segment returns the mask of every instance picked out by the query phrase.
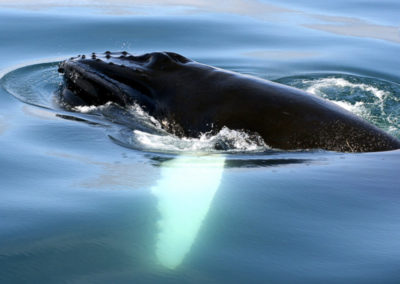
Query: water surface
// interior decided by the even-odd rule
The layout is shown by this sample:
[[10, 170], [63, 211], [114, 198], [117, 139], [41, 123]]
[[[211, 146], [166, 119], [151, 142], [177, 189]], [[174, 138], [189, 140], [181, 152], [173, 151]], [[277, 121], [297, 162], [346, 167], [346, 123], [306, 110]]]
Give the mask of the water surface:
[[[400, 276], [400, 189], [399, 185], [400, 151], [355, 154], [314, 151], [285, 152], [272, 149], [242, 132], [226, 129], [217, 135], [186, 139], [160, 135], [157, 123], [138, 108], [123, 110], [114, 105], [70, 111], [58, 108], [54, 94], [62, 80], [57, 71], [57, 62], [73, 55], [110, 50], [127, 50], [134, 54], [163, 50], [174, 51], [201, 62], [302, 88], [335, 102], [400, 138], [400, 62], [399, 3], [395, 1], [338, 1], [330, 3], [316, 3], [312, 1], [234, 1], [231, 5], [211, 4], [206, 1], [170, 1], [128, 4], [124, 1], [63, 5], [41, 0], [33, 6], [30, 1], [0, 2], [0, 150], [0, 283], [64, 282], [71, 283], [178, 283], [304, 283], [398, 283]], [[123, 127], [127, 119], [132, 128]]]

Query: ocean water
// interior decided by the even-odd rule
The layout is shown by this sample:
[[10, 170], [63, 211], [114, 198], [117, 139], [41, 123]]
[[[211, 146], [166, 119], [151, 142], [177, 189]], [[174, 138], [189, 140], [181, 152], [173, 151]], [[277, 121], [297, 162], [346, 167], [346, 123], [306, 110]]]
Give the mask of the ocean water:
[[0, 283], [400, 283], [400, 150], [357, 154], [310, 150], [286, 152], [274, 149], [244, 132], [225, 128], [215, 135], [205, 133], [199, 138], [180, 138], [164, 133], [159, 123], [137, 106], [124, 109], [112, 104], [95, 107], [81, 107], [68, 111], [59, 107], [55, 94], [63, 80], [57, 72], [58, 61], [83, 53], [126, 50], [135, 54], [153, 51], [175, 51], [200, 62], [298, 87], [335, 102], [400, 138], [400, 1], [337, 0], [331, 3], [302, 0], [269, 1], [241, 0], [224, 2], [180, 0], [158, 1], [71, 1], [63, 5], [55, 1], [0, 1]]

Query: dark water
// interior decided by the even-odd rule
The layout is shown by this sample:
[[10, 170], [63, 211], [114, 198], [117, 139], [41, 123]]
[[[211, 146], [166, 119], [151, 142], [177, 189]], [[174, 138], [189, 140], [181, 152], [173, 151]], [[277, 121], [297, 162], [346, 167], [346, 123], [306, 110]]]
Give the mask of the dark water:
[[[284, 152], [268, 149], [238, 132], [227, 129], [216, 135], [191, 140], [159, 135], [157, 123], [139, 109], [122, 110], [111, 105], [68, 112], [58, 107], [53, 94], [61, 82], [56, 62], [72, 55], [109, 50], [126, 50], [135, 53], [164, 50], [175, 51], [201, 62], [303, 88], [339, 104], [400, 138], [400, 36], [398, 15], [400, 11], [399, 1], [337, 1], [330, 3], [303, 0], [280, 2], [235, 1], [227, 4], [211, 4], [199, 1], [170, 1], [145, 5], [128, 6], [120, 0], [115, 4], [72, 6], [12, 4], [0, 1], [0, 206], [0, 283], [357, 283], [400, 283], [400, 151], [360, 154], [337, 153], [321, 151]], [[120, 117], [137, 126], [134, 132], [121, 125]], [[228, 146], [229, 152], [220, 152], [214, 149], [218, 142]]]

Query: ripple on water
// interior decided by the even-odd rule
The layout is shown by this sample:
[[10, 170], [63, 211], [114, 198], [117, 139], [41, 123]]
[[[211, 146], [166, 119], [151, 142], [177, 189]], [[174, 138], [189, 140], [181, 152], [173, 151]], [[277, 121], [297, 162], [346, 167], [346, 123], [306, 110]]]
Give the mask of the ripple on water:
[[12, 95], [23, 102], [41, 107], [52, 109], [56, 109], [57, 107], [54, 100], [54, 94], [59, 88], [62, 82], [62, 78], [58, 71], [58, 62], [54, 62], [50, 63], [44, 63], [25, 66], [14, 70], [4, 75], [0, 81], [4, 88]]

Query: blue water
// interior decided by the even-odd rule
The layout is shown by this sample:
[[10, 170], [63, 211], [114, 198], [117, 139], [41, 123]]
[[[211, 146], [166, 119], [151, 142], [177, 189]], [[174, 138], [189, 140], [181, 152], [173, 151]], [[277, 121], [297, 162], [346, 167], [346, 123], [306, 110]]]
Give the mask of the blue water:
[[[110, 105], [100, 109], [67, 111], [57, 106], [54, 94], [61, 82], [57, 69], [57, 61], [79, 54], [112, 50], [127, 50], [134, 54], [163, 50], [174, 51], [204, 63], [276, 81], [307, 90], [337, 103], [400, 138], [400, 55], [399, 2], [392, 0], [379, 1], [339, 0], [331, 3], [310, 1], [239, 1], [223, 4], [187, 0], [128, 5], [123, 1], [83, 5], [31, 4], [0, 1], [0, 197], [0, 283], [400, 283], [400, 151], [355, 154], [318, 151], [281, 152], [256, 143], [241, 133], [228, 130], [216, 136], [192, 140], [150, 135], [144, 126], [153, 121], [137, 109], [124, 112]], [[137, 123], [136, 132], [120, 124], [121, 116]], [[225, 143], [229, 149], [222, 152], [215, 149], [215, 143]]]

